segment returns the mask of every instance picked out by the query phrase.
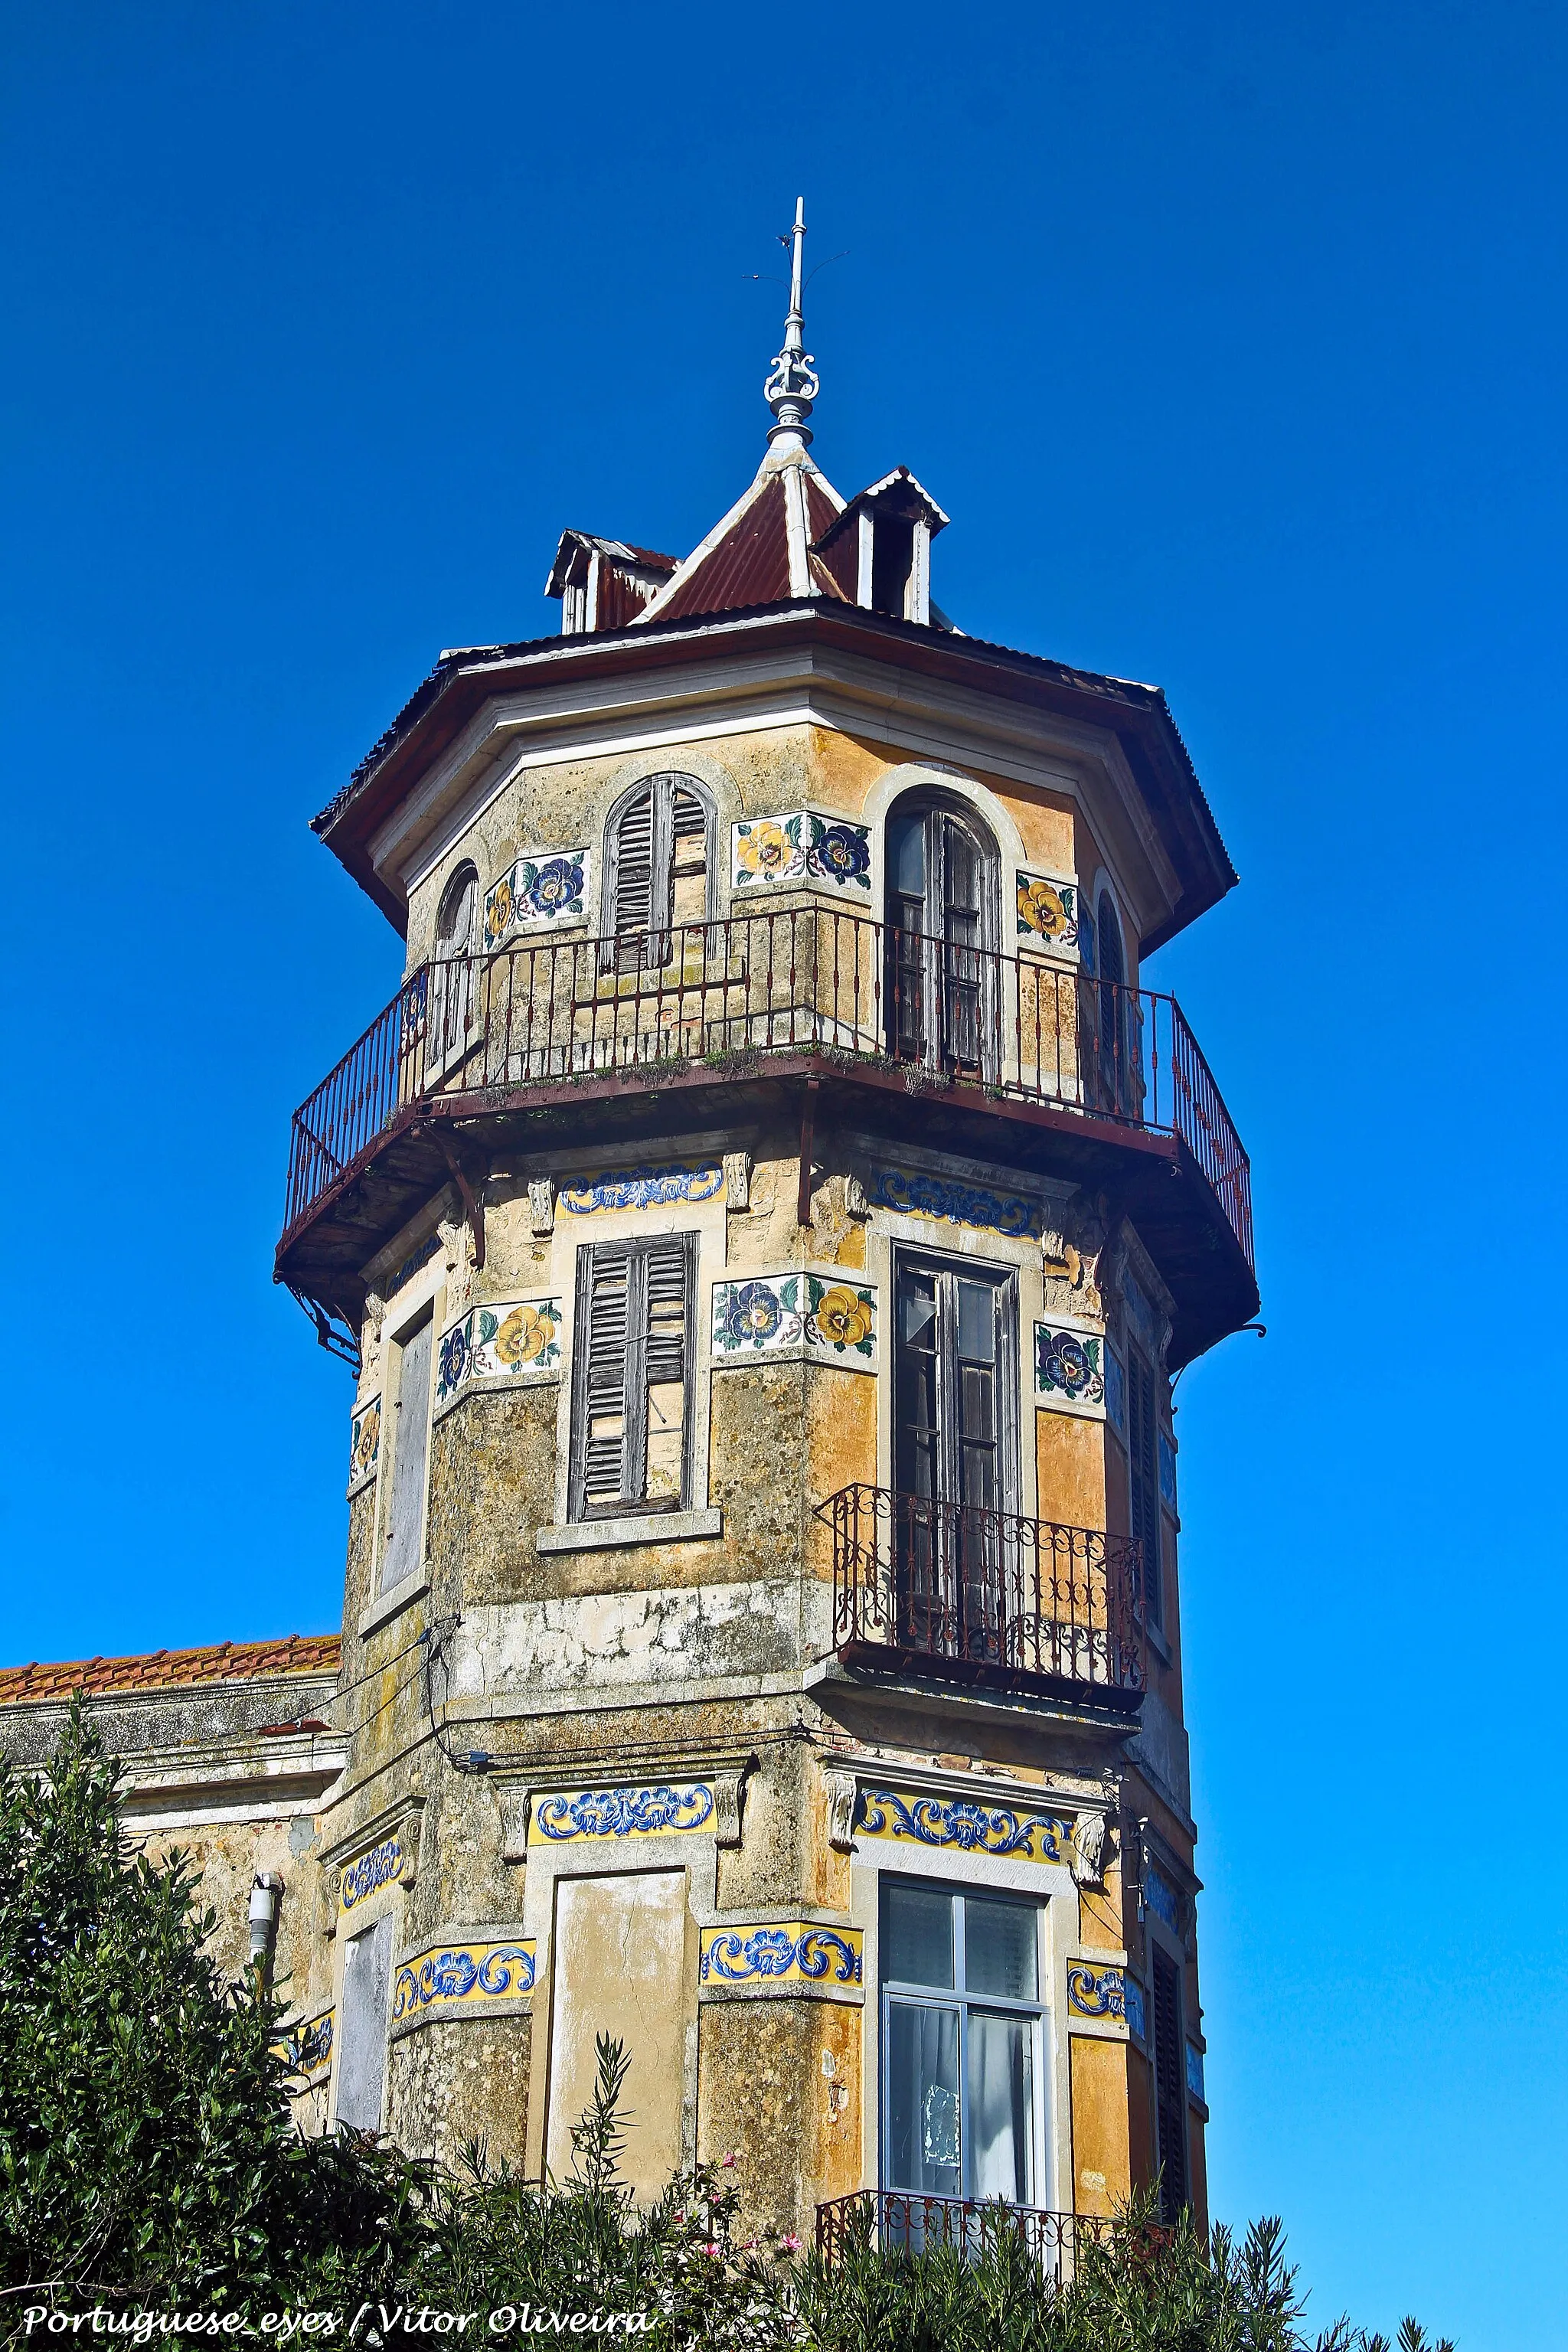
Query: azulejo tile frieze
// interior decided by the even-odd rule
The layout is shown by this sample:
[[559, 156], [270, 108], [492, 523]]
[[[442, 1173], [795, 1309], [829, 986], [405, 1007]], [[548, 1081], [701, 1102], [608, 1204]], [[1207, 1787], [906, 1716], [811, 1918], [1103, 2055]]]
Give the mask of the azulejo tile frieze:
[[1034, 1328], [1034, 1372], [1036, 1399], [1054, 1409], [1103, 1415], [1106, 1397], [1105, 1345], [1103, 1338], [1051, 1324], [1037, 1323]]
[[789, 1921], [755, 1927], [703, 1928], [700, 1935], [700, 1978], [702, 1985], [769, 1985], [832, 1984], [858, 1987], [863, 1983], [863, 1932], [858, 1929]]
[[852, 822], [825, 818], [806, 809], [737, 821], [731, 828], [731, 887], [738, 893], [781, 884], [821, 883], [844, 891], [870, 895], [870, 828]]
[[1069, 1961], [1067, 1973], [1068, 2009], [1073, 2015], [1086, 2019], [1125, 2021], [1125, 1972], [1119, 1965], [1097, 1966], [1085, 1960]]
[[517, 934], [561, 927], [585, 920], [585, 898], [592, 857], [586, 847], [566, 851], [535, 850], [524, 854], [486, 892], [484, 913], [484, 941], [487, 949], [498, 948]]
[[732, 1358], [803, 1349], [869, 1362], [876, 1351], [876, 1292], [866, 1286], [826, 1279], [807, 1272], [714, 1284], [712, 1340], [715, 1358]]
[[1044, 1227], [1038, 1205], [1020, 1197], [1003, 1195], [962, 1180], [887, 1168], [877, 1171], [869, 1194], [873, 1202], [900, 1214], [921, 1216], [1024, 1239], [1037, 1237]]
[[595, 1841], [633, 1841], [701, 1831], [715, 1821], [715, 1790], [706, 1782], [616, 1787], [542, 1796], [534, 1803], [529, 1822], [528, 1843], [531, 1847]]
[[309, 2080], [319, 2080], [330, 2068], [335, 2034], [335, 2011], [330, 2007], [309, 2019], [286, 2026], [274, 2046], [275, 2053], [283, 2059], [292, 2072]]
[[343, 1869], [341, 1879], [341, 1908], [345, 1913], [353, 1910], [383, 1885], [395, 1879], [404, 1865], [404, 1853], [401, 1841], [395, 1836], [383, 1841]]
[[562, 1360], [562, 1307], [557, 1296], [517, 1302], [487, 1304], [474, 1308], [443, 1335], [437, 1356], [436, 1402], [438, 1406], [451, 1401], [468, 1382], [531, 1373], [542, 1376], [558, 1374]]
[[374, 1475], [378, 1464], [381, 1424], [381, 1400], [379, 1395], [368, 1401], [353, 1416], [351, 1441], [350, 1491], [365, 1483]]
[[859, 1793], [853, 1829], [857, 1839], [880, 1838], [999, 1858], [1017, 1856], [1041, 1863], [1068, 1863], [1071, 1857], [1071, 1830], [1066, 1820], [1021, 1808], [893, 1789], [864, 1788]]
[[395, 1973], [391, 2020], [394, 2025], [428, 2011], [480, 2009], [497, 2000], [531, 1994], [535, 1981], [535, 1942], [531, 1937], [508, 1941], [437, 1947], [402, 1964]]
[[1016, 935], [1033, 944], [1058, 950], [1076, 950], [1079, 940], [1079, 898], [1077, 885], [1050, 876], [1020, 869], [1017, 874], [1016, 915]]
[[563, 1213], [581, 1216], [680, 1202], [702, 1203], [721, 1196], [724, 1187], [724, 1171], [720, 1161], [693, 1166], [645, 1167], [613, 1172], [562, 1184], [556, 1204]]
[[1160, 1871], [1152, 1864], [1146, 1864], [1142, 1874], [1142, 1893], [1144, 1905], [1156, 1915], [1173, 1934], [1180, 1936], [1183, 1931], [1180, 1901], [1176, 1892]]

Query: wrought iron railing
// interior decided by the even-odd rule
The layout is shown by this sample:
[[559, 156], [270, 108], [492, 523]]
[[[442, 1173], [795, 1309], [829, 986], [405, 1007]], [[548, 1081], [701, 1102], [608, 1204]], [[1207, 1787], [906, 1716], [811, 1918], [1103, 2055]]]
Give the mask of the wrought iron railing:
[[858, 2243], [910, 2253], [954, 2247], [972, 2259], [979, 2259], [990, 2246], [1017, 2240], [1050, 2276], [1062, 2280], [1071, 2275], [1079, 2251], [1088, 2243], [1109, 2244], [1117, 2231], [1130, 2226], [1110, 2217], [1087, 2216], [991, 2201], [963, 2200], [898, 2190], [861, 2190], [816, 2207], [816, 2251], [829, 2265]]
[[1130, 1706], [1145, 1685], [1141, 1544], [1103, 1533], [855, 1484], [816, 1507], [816, 1516], [832, 1531], [835, 1651], [847, 1661], [907, 1664], [956, 1678], [1003, 1686], [1088, 1692]]
[[513, 942], [487, 956], [437, 961], [418, 969], [294, 1117], [285, 1226], [289, 1233], [404, 1111], [435, 1094], [513, 1088], [696, 1063], [747, 1067], [756, 1056], [816, 1049], [903, 1066], [938, 1087], [954, 1080], [981, 1086], [994, 1097], [1068, 1108], [1091, 1123], [1179, 1135], [1192, 1151], [1251, 1264], [1249, 1164], [1206, 1062], [1173, 997], [1095, 980], [1076, 969], [901, 933], [864, 917], [813, 905], [612, 938]]

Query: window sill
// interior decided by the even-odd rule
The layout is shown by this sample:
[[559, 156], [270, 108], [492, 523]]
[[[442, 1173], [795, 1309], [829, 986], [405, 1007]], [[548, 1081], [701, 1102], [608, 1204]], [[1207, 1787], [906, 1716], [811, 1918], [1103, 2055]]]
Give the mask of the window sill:
[[536, 1534], [536, 1548], [541, 1554], [607, 1549], [716, 1537], [721, 1532], [722, 1514], [718, 1508], [675, 1512], [659, 1512], [541, 1528]]
[[359, 1618], [356, 1632], [362, 1639], [397, 1614], [415, 1601], [429, 1591], [429, 1582], [422, 1568], [377, 1594]]

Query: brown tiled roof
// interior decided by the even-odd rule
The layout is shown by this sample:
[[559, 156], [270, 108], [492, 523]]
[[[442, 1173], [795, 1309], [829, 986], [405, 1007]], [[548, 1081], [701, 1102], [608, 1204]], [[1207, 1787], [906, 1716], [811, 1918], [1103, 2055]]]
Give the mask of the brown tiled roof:
[[79, 1688], [89, 1695], [209, 1683], [256, 1680], [275, 1676], [336, 1673], [341, 1658], [341, 1635], [293, 1635], [269, 1642], [235, 1643], [132, 1656], [28, 1664], [0, 1669], [0, 1705], [67, 1699]]

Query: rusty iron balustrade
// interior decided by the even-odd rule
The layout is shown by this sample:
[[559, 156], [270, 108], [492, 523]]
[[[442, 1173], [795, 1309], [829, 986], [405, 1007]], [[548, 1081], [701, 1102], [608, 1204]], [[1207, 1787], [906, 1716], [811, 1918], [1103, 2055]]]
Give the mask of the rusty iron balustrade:
[[285, 1223], [286, 1239], [402, 1114], [433, 1096], [509, 1090], [700, 1063], [743, 1067], [773, 1052], [813, 1052], [926, 1068], [933, 1078], [975, 1084], [994, 1098], [1061, 1107], [1101, 1126], [1177, 1135], [1191, 1150], [1251, 1265], [1250, 1165], [1201, 1050], [1173, 997], [1096, 980], [1078, 968], [942, 942], [831, 908], [795, 906], [609, 939], [517, 940], [486, 955], [433, 961], [419, 968], [294, 1117]]
[[854, 1484], [816, 1507], [815, 1516], [832, 1531], [835, 1652], [847, 1663], [900, 1666], [1005, 1688], [1091, 1699], [1116, 1711], [1135, 1714], [1145, 1684], [1141, 1544], [1100, 1532]]
[[991, 2201], [941, 2198], [914, 2191], [883, 2190], [858, 2191], [816, 2206], [816, 2249], [825, 2263], [831, 2264], [855, 2245], [866, 2245], [910, 2253], [953, 2247], [973, 2260], [981, 2257], [990, 2246], [1019, 2238], [1030, 2256], [1058, 2282], [1071, 2276], [1078, 2250], [1090, 2242], [1108, 2246], [1117, 2232], [1135, 2226], [1110, 2217], [1087, 2216]]

